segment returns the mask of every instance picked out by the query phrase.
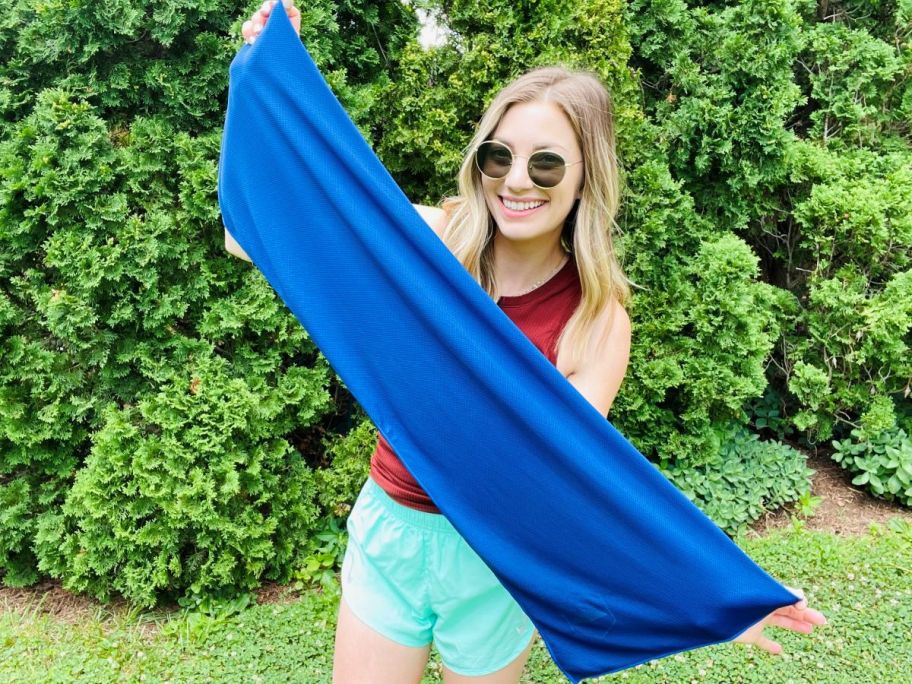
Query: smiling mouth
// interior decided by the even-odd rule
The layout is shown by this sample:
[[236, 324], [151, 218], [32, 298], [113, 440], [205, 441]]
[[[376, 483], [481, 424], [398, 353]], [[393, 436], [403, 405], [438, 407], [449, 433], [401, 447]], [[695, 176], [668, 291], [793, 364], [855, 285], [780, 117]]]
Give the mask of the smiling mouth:
[[508, 216], [524, 216], [532, 213], [549, 202], [545, 200], [537, 200], [529, 202], [509, 202], [513, 206], [508, 206], [507, 201], [503, 197], [498, 196], [499, 201], [504, 213]]

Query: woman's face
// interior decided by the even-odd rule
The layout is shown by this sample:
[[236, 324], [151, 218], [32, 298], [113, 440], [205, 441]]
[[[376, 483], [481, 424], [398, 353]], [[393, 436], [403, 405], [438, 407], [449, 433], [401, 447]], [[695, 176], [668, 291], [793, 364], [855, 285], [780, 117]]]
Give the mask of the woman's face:
[[[569, 121], [561, 109], [552, 102], [537, 101], [512, 105], [506, 112], [490, 138], [507, 145], [515, 156], [507, 176], [495, 180], [481, 175], [483, 192], [486, 203], [502, 236], [508, 240], [542, 242], [552, 242], [555, 231], [559, 238], [565, 219], [580, 195], [584, 164], [576, 163], [566, 167], [564, 176], [560, 183], [550, 188], [540, 188], [533, 183], [528, 174], [528, 157], [537, 150], [546, 149], [558, 152], [568, 164], [582, 159], [582, 154]], [[517, 209], [514, 202], [542, 204], [532, 209]]]

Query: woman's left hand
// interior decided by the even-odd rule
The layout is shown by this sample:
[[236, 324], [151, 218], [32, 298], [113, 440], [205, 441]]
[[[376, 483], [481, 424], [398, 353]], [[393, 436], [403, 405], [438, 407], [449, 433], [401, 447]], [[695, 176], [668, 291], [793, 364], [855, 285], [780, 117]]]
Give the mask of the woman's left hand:
[[735, 642], [755, 645], [775, 655], [780, 655], [783, 650], [780, 644], [764, 636], [763, 631], [765, 627], [773, 625], [808, 634], [812, 632], [815, 625], [821, 625], [828, 624], [825, 616], [818, 611], [807, 607], [807, 603], [803, 590], [786, 587], [800, 598], [795, 604], [783, 607], [778, 609], [748, 629], [733, 640]]

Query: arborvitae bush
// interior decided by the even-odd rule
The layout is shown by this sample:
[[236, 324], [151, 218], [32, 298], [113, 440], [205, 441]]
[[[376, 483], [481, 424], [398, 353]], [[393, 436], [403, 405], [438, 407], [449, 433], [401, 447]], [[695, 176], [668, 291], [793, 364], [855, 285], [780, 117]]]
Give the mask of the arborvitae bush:
[[785, 338], [785, 360], [789, 368], [788, 389], [799, 402], [793, 417], [795, 425], [824, 441], [834, 435], [843, 435], [876, 406], [889, 405], [891, 413], [902, 403], [908, 404], [912, 374], [912, 206], [912, 154], [882, 153], [861, 149], [836, 153], [805, 145], [797, 148], [793, 177], [802, 181], [805, 189], [797, 192], [792, 215], [797, 236], [791, 248], [791, 268], [802, 272], [794, 284], [804, 308]]
[[[64, 586], [105, 598], [117, 591], [146, 606], [165, 596], [192, 601], [248, 589], [264, 579], [288, 579], [302, 556], [319, 510], [311, 467], [322, 465], [321, 438], [337, 421], [329, 390], [338, 384], [305, 332], [256, 270], [225, 252], [216, 194], [217, 163], [226, 98], [229, 61], [241, 45], [240, 24], [260, 4], [218, 0], [189, 4], [174, 0], [86, 3], [8, 2], [0, 12], [0, 417], [0, 576], [6, 585], [27, 585], [46, 575], [63, 579]], [[376, 90], [394, 71], [398, 53], [418, 26], [412, 10], [398, 3], [319, 2], [304, 6], [302, 33], [312, 54], [357, 122], [367, 131]]]
[[342, 518], [346, 517], [369, 473], [370, 463], [368, 456], [372, 453], [377, 441], [378, 433], [374, 425], [367, 417], [363, 417], [350, 431], [343, 435], [324, 440], [326, 467], [316, 470], [314, 476], [317, 493], [317, 500], [325, 513]]
[[41, 569], [64, 580], [64, 587], [108, 599], [114, 590], [138, 604], [153, 606], [161, 595], [186, 599], [225, 595], [258, 586], [263, 579], [287, 581], [294, 566], [302, 562], [305, 545], [318, 517], [311, 471], [285, 437], [293, 428], [312, 423], [328, 406], [331, 397], [322, 389], [327, 380], [327, 367], [293, 367], [272, 386], [236, 376], [229, 363], [202, 342], [189, 348], [185, 365], [135, 406], [110, 406], [103, 413], [103, 426], [93, 436], [93, 447], [60, 512], [44, 516], [35, 542]]
[[912, 370], [910, 365], [912, 233], [910, 122], [912, 118], [912, 5], [907, 1], [815, 3], [808, 0], [755, 1], [690, 5], [683, 0], [635, 0], [629, 13], [635, 66], [641, 71], [646, 110], [670, 148], [671, 174], [692, 195], [698, 212], [721, 228], [736, 230], [758, 254], [763, 280], [782, 290], [779, 308], [783, 336], [772, 345], [766, 374], [781, 402], [781, 415], [796, 427], [803, 442], [817, 443], [845, 435], [872, 413], [909, 411]]

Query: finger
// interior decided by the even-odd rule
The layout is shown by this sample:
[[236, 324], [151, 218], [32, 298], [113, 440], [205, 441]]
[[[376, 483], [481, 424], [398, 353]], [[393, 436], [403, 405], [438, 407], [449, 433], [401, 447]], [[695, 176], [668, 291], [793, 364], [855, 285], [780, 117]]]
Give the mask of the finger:
[[813, 630], [813, 625], [800, 619], [796, 619], [780, 615], [773, 615], [770, 620], [770, 624], [794, 631], [805, 633], [811, 633]]
[[801, 609], [795, 606], [786, 606], [775, 611], [774, 615], [781, 615], [790, 618], [819, 625], [827, 624], [827, 619], [821, 612], [814, 609], [806, 608]]
[[759, 647], [774, 655], [781, 655], [783, 649], [779, 643], [768, 638], [762, 635], [760, 635], [755, 643]]
[[773, 615], [778, 615], [796, 619], [801, 619], [806, 609], [801, 609], [794, 605], [782, 606], [774, 612]]
[[242, 29], [242, 35], [246, 42], [250, 42], [253, 37], [253, 22], [250, 20], [243, 22]]
[[824, 614], [814, 609], [808, 608], [801, 612], [803, 613], [801, 618], [808, 622], [819, 625], [823, 625], [827, 624], [827, 620]]

